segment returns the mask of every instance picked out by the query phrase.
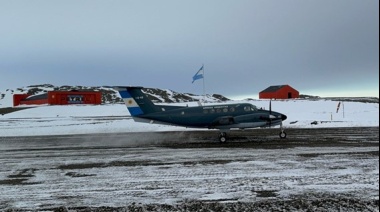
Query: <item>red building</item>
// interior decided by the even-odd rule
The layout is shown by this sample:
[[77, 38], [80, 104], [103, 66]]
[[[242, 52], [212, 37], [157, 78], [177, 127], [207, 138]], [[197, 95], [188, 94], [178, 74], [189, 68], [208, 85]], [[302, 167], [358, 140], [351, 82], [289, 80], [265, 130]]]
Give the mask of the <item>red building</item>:
[[267, 88], [259, 93], [259, 99], [284, 99], [299, 98], [299, 92], [290, 86], [288, 85], [279, 85], [275, 86], [271, 86]]
[[15, 94], [13, 97], [13, 105], [16, 106], [23, 104], [24, 105], [35, 105], [42, 104], [57, 105], [80, 104], [101, 104], [101, 92], [93, 91], [48, 91], [47, 93], [38, 95], [33, 95], [33, 96], [26, 94]]

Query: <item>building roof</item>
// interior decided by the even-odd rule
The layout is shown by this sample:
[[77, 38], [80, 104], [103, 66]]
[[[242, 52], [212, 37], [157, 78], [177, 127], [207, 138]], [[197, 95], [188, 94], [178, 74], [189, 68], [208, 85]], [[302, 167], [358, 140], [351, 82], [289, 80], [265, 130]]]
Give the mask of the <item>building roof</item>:
[[276, 86], [271, 86], [260, 92], [260, 93], [263, 92], [275, 92], [279, 90], [283, 87], [287, 85], [274, 85]]

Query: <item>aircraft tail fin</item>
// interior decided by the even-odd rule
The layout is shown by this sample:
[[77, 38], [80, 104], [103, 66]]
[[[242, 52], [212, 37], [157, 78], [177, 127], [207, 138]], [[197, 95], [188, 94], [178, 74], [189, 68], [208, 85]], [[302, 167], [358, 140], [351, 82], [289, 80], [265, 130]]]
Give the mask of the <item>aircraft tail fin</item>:
[[136, 116], [157, 112], [159, 111], [159, 108], [150, 100], [148, 98], [141, 90], [144, 87], [132, 87], [130, 86], [126, 87], [118, 86], [114, 88], [119, 92], [129, 111], [132, 116]]

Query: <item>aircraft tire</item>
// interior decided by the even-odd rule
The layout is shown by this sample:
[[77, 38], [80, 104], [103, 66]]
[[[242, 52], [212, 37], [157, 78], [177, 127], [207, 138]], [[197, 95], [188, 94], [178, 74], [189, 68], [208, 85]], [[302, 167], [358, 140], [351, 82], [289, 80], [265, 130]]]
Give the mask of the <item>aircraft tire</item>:
[[220, 144], [221, 143], [225, 143], [227, 141], [227, 137], [226, 133], [221, 133], [219, 137]]
[[287, 138], [286, 137], [287, 135], [285, 131], [282, 131], [282, 133], [281, 131], [279, 135], [281, 139]]

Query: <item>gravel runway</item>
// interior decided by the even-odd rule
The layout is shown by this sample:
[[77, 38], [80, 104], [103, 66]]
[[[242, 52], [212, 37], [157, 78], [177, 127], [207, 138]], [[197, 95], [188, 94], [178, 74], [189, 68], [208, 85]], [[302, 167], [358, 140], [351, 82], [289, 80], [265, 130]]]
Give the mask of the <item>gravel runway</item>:
[[203, 211], [266, 211], [270, 210], [289, 211], [379, 211], [379, 127], [362, 128], [287, 129], [288, 139], [278, 139], [279, 129], [260, 129], [241, 131], [232, 131], [229, 135], [229, 142], [221, 144], [217, 140], [218, 131], [196, 131], [79, 135], [12, 137], [0, 137], [0, 211]]

